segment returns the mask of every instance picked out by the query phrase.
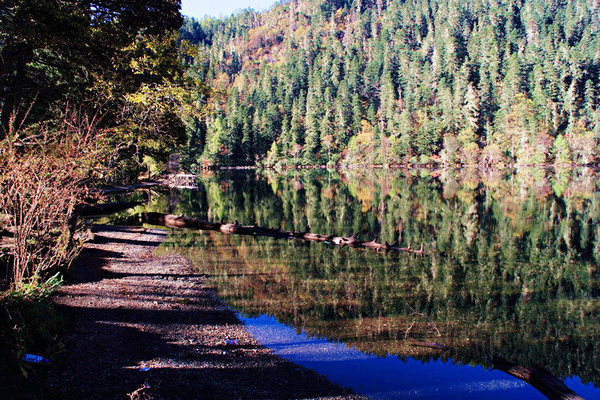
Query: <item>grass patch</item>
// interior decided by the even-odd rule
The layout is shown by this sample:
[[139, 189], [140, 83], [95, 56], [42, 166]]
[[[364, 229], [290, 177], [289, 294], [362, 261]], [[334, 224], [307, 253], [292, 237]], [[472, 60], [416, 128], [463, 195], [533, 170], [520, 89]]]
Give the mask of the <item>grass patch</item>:
[[27, 378], [33, 370], [33, 366], [21, 360], [25, 353], [39, 354], [51, 360], [64, 349], [60, 338], [64, 332], [64, 323], [57, 313], [50, 299], [51, 294], [62, 284], [62, 278], [57, 274], [44, 281], [37, 278], [31, 279], [21, 284], [17, 289], [5, 292], [0, 297], [0, 344], [0, 375], [9, 376], [20, 375]]

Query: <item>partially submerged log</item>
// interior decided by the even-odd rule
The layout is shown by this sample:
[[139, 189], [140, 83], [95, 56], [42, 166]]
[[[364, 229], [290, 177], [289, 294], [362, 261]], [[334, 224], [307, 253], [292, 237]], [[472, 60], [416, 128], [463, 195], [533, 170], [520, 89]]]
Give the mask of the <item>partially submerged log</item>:
[[0, 236], [0, 250], [3, 249], [13, 249], [14, 247], [14, 239], [11, 237]]
[[445, 345], [434, 342], [423, 341], [419, 340], [410, 340], [409, 343], [414, 346], [424, 347], [441, 350], [448, 350], [449, 348]]
[[495, 356], [493, 359], [493, 368], [504, 371], [510, 375], [519, 379], [531, 385], [550, 399], [563, 400], [584, 400], [562, 382], [541, 366], [525, 367], [509, 361], [501, 357]]
[[384, 243], [379, 243], [374, 240], [370, 241], [362, 241], [357, 239], [357, 234], [347, 238], [339, 236], [325, 235], [308, 232], [302, 232], [286, 231], [263, 227], [260, 227], [256, 225], [244, 226], [237, 223], [220, 223], [205, 221], [193, 218], [168, 214], [150, 212], [142, 214], [142, 221], [146, 223], [174, 228], [184, 228], [219, 231], [228, 234], [238, 234], [269, 237], [288, 239], [298, 239], [307, 241], [324, 242], [342, 246], [346, 245], [354, 247], [359, 247], [387, 251], [398, 251], [409, 252], [419, 254], [426, 254], [422, 247], [418, 250], [400, 247], [397, 242], [392, 244]]

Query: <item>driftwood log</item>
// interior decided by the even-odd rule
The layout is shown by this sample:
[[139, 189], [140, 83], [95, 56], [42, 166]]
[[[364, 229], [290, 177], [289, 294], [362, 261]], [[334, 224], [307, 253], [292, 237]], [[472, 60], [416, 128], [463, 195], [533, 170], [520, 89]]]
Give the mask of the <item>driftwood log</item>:
[[286, 239], [298, 239], [308, 241], [323, 242], [341, 246], [345, 245], [357, 247], [373, 249], [379, 251], [398, 251], [409, 252], [419, 254], [425, 254], [422, 244], [420, 249], [416, 249], [399, 247], [397, 242], [392, 244], [384, 243], [379, 243], [374, 240], [370, 241], [362, 241], [357, 239], [357, 233], [350, 237], [345, 237], [330, 235], [325, 235], [308, 232], [302, 232], [286, 231], [264, 227], [260, 227], [256, 225], [244, 226], [237, 223], [220, 223], [204, 221], [197, 219], [168, 214], [150, 212], [142, 214], [142, 221], [146, 223], [174, 228], [188, 228], [192, 229], [217, 231], [228, 234], [237, 234], [270, 237]]
[[493, 359], [493, 368], [504, 371], [510, 375], [519, 379], [529, 384], [538, 390], [547, 397], [552, 400], [584, 400], [569, 388], [562, 382], [541, 366], [525, 367], [509, 361], [501, 357], [495, 356]]

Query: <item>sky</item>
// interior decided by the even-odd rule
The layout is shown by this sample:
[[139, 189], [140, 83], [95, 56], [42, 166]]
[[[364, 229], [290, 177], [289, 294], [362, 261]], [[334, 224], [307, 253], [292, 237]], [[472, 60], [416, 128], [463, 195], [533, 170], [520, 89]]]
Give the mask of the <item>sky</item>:
[[215, 17], [231, 15], [234, 11], [249, 8], [259, 11], [267, 9], [273, 5], [277, 0], [182, 0], [182, 14], [199, 19], [206, 15]]

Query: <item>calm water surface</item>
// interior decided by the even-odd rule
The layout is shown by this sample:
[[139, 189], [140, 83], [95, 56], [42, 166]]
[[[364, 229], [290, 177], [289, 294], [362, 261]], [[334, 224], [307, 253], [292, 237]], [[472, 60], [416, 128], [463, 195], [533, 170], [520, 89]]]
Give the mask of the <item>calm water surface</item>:
[[[350, 236], [359, 231], [359, 238], [391, 242], [399, 239], [401, 246], [424, 247], [428, 255], [377, 252], [325, 244], [204, 232], [177, 231], [166, 244], [185, 254], [201, 272], [208, 275], [221, 296], [244, 317], [259, 339], [280, 353], [337, 381], [376, 398], [542, 398], [537, 391], [500, 371], [489, 371], [491, 357], [500, 356], [522, 365], [542, 365], [586, 398], [600, 398], [600, 323], [600, 193], [597, 175], [591, 170], [551, 172], [543, 170], [526, 170], [481, 176], [473, 171], [430, 172], [373, 171], [366, 173], [322, 171], [314, 170], [289, 173], [211, 173], [199, 179], [199, 189], [154, 193], [147, 210], [291, 230]], [[413, 345], [415, 339], [447, 345], [447, 351]]]

